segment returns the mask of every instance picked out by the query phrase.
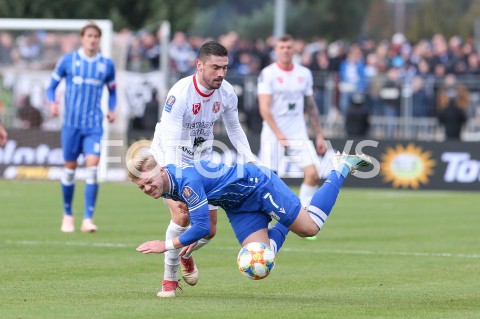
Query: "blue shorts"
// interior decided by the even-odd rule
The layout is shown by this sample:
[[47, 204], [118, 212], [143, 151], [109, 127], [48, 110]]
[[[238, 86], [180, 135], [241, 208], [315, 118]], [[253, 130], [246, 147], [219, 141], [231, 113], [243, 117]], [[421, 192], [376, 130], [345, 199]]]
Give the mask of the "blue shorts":
[[101, 127], [91, 128], [83, 128], [67, 127], [63, 126], [61, 134], [61, 139], [63, 155], [65, 161], [76, 161], [80, 154], [100, 156], [100, 142], [103, 134], [103, 130]]
[[301, 206], [300, 200], [297, 196], [277, 175], [272, 173], [269, 177], [262, 173], [258, 176], [259, 180], [258, 186], [252, 194], [242, 205], [227, 210], [226, 213], [236, 237], [240, 244], [251, 234], [263, 228], [268, 228], [270, 222], [273, 218], [288, 228], [295, 220], [300, 212]]

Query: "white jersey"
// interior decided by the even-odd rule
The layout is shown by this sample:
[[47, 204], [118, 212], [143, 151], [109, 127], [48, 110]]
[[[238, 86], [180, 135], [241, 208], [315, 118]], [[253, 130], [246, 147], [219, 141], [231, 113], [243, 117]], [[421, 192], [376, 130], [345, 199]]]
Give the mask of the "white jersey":
[[254, 161], [255, 157], [251, 151], [247, 138], [238, 118], [238, 99], [231, 84], [224, 79], [220, 88], [208, 91], [197, 82], [196, 75], [192, 75], [179, 80], [169, 91], [160, 122], [156, 126], [154, 137], [152, 143], [152, 152], [158, 162], [164, 165], [172, 163], [176, 164], [195, 159], [212, 160], [213, 132], [214, 124], [221, 115], [230, 140], [239, 153], [244, 156], [246, 161]]
[[270, 108], [271, 113], [278, 127], [287, 138], [291, 144], [288, 150], [288, 154], [285, 154], [285, 150], [278, 140], [266, 121], [263, 121], [263, 125], [261, 135], [261, 142], [259, 156], [262, 162], [281, 175], [285, 174], [286, 166], [286, 160], [285, 155], [298, 159], [297, 164], [302, 168], [311, 165], [313, 162], [312, 154], [316, 154], [312, 143], [309, 139], [304, 114], [304, 102], [305, 96], [313, 96], [313, 78], [310, 70], [298, 64], [294, 63], [292, 69], [288, 70], [284, 69], [275, 62], [262, 70], [258, 79], [257, 92], [259, 94], [271, 95], [272, 97]]
[[[275, 121], [282, 132], [288, 138], [298, 138], [301, 132], [303, 137], [306, 130], [306, 126], [304, 116], [304, 96], [313, 96], [313, 79], [311, 71], [307, 68], [299, 64], [294, 63], [292, 69], [288, 70], [282, 68], [276, 62], [263, 69], [258, 79], [257, 94], [263, 94], [272, 95], [271, 110], [272, 115]], [[264, 130], [268, 125], [264, 120], [263, 126]]]

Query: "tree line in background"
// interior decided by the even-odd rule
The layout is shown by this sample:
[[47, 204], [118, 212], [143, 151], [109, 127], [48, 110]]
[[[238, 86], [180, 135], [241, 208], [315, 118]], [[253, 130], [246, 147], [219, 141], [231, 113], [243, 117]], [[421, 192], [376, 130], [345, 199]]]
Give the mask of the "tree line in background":
[[[116, 32], [126, 28], [131, 30], [154, 29], [162, 19], [170, 21], [172, 28], [172, 32], [181, 31], [196, 35], [216, 37], [229, 31], [235, 31], [242, 37], [251, 39], [268, 37], [272, 34], [275, 0], [269, 0], [215, 0], [112, 0], [108, 1], [88, 0], [18, 0], [12, 1], [0, 0], [0, 18], [94, 19], [112, 19]], [[378, 40], [387, 38], [396, 31], [393, 21], [397, 16], [398, 4], [405, 4], [405, 13], [403, 17], [404, 33], [412, 40], [429, 37], [436, 33], [441, 33], [447, 36], [458, 34], [465, 38], [472, 35], [474, 22], [480, 15], [480, 1], [472, 0], [344, 0], [286, 0], [287, 6], [286, 22], [287, 32], [294, 36], [309, 39], [315, 36], [323, 37], [329, 40], [344, 39], [353, 41], [362, 38], [372, 38]]]

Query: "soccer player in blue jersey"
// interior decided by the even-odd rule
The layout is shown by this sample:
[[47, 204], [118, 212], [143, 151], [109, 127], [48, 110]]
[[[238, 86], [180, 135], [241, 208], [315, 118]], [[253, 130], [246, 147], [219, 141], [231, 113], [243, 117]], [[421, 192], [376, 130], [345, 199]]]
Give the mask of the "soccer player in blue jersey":
[[72, 209], [75, 181], [75, 171], [78, 165], [77, 160], [80, 154], [85, 155], [86, 171], [86, 183], [84, 196], [85, 204], [84, 217], [81, 228], [82, 232], [97, 232], [97, 226], [92, 222], [98, 193], [97, 170], [100, 158], [100, 143], [103, 132], [102, 122], [104, 117], [101, 107], [101, 99], [103, 88], [106, 84], [109, 92], [107, 120], [111, 123], [115, 118], [114, 110], [116, 106], [115, 67], [112, 60], [101, 55], [99, 48], [101, 36], [101, 30], [96, 24], [90, 23], [83, 27], [80, 32], [81, 38], [81, 48], [62, 57], [51, 76], [51, 82], [47, 90], [47, 98], [50, 104], [50, 111], [53, 117], [59, 115], [59, 104], [55, 97], [55, 91], [62, 78], [66, 79], [65, 100], [65, 108], [61, 136], [62, 149], [65, 162], [61, 180], [64, 213], [61, 228], [61, 232], [73, 232], [75, 229]]
[[[162, 253], [190, 245], [208, 235], [210, 225], [208, 204], [222, 207], [225, 211], [239, 243], [244, 246], [251, 242], [262, 242], [270, 246], [274, 254], [279, 251], [289, 230], [302, 237], [315, 236], [323, 226], [334, 205], [341, 187], [348, 174], [353, 173], [359, 168], [373, 165], [367, 155], [337, 155], [333, 157], [334, 168], [325, 182], [315, 193], [308, 208], [303, 208], [300, 200], [277, 175], [267, 168], [249, 164], [239, 164], [229, 167], [223, 164], [215, 164], [204, 161], [192, 161], [182, 167], [173, 165], [159, 166], [152, 155], [139, 155], [128, 162], [129, 176], [142, 192], [154, 198], [170, 198], [187, 204], [191, 227], [181, 235], [167, 241], [157, 240], [145, 242], [136, 249], [143, 253]], [[272, 218], [279, 222], [272, 228], [267, 228]]]

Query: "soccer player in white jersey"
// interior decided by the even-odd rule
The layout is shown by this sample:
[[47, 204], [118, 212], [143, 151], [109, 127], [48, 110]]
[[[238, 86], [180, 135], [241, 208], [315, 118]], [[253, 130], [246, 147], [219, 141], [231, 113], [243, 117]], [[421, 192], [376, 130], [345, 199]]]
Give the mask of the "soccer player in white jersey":
[[[320, 117], [317, 106], [313, 97], [313, 79], [310, 70], [303, 66], [293, 62], [293, 38], [287, 34], [276, 40], [275, 51], [277, 58], [276, 62], [264, 68], [259, 76], [257, 90], [260, 113], [263, 119], [263, 125], [261, 135], [260, 160], [274, 171], [281, 171], [282, 158], [286, 154], [300, 158], [299, 166], [303, 169], [304, 179], [301, 185], [299, 196], [303, 207], [308, 207], [312, 197], [318, 187], [319, 177], [312, 157], [315, 153], [322, 154], [327, 150], [320, 125]], [[315, 135], [316, 144], [314, 150], [313, 145], [309, 139], [304, 116], [305, 111], [308, 115], [311, 128]]]
[[[255, 162], [255, 157], [251, 151], [246, 135], [242, 128], [238, 118], [238, 98], [233, 89], [232, 85], [225, 80], [228, 62], [228, 51], [224, 46], [215, 41], [210, 41], [203, 44], [200, 48], [196, 62], [197, 71], [194, 75], [186, 77], [178, 81], [171, 89], [168, 94], [160, 122], [156, 127], [151, 149], [157, 161], [163, 165], [185, 163], [193, 159], [211, 160], [214, 136], [213, 131], [214, 124], [221, 116], [231, 142], [245, 162]], [[205, 245], [216, 233], [217, 210], [216, 206], [210, 206], [210, 230], [209, 234], [190, 247], [186, 255], [179, 257], [180, 249], [172, 250], [165, 254], [164, 278], [159, 297], [175, 297], [175, 291], [178, 286], [177, 271], [180, 263], [182, 276], [186, 283], [194, 286], [198, 280], [198, 270], [190, 254], [192, 249], [196, 250]], [[165, 199], [171, 213], [171, 219], [166, 232], [166, 238], [171, 239], [179, 236], [187, 230], [190, 224], [186, 204], [170, 199]]]
[[[302, 207], [301, 202], [282, 180], [265, 167], [249, 164], [238, 164], [228, 167], [223, 164], [212, 165], [213, 163], [202, 161], [192, 161], [179, 167], [171, 164], [164, 166], [158, 165], [152, 155], [141, 155], [127, 162], [130, 178], [143, 193], [156, 199], [161, 197], [173, 199], [187, 203], [192, 227], [180, 236], [164, 240], [154, 240], [143, 243], [136, 250], [142, 253], [165, 253], [188, 245], [204, 237], [209, 233], [210, 217], [208, 203], [218, 205], [224, 209], [238, 241], [243, 246], [253, 242], [262, 242], [269, 246], [275, 254], [279, 251], [284, 242], [289, 229], [296, 234], [302, 237], [315, 235], [322, 229], [335, 203], [342, 185], [349, 174], [354, 172], [360, 167], [372, 166], [372, 160], [367, 155], [355, 155], [339, 154], [333, 157], [333, 169], [323, 185], [316, 191], [308, 208]], [[278, 220], [275, 226], [280, 224], [285, 231], [275, 227], [267, 228], [272, 219]]]
[[103, 88], [106, 84], [109, 92], [107, 120], [112, 123], [115, 118], [114, 112], [116, 105], [115, 72], [114, 62], [100, 54], [99, 49], [101, 34], [101, 30], [96, 24], [90, 23], [83, 27], [80, 32], [81, 38], [81, 48], [62, 57], [51, 76], [51, 81], [47, 91], [47, 98], [50, 105], [51, 116], [59, 116], [59, 104], [55, 97], [55, 91], [63, 77], [66, 81], [65, 98], [65, 107], [61, 135], [61, 139], [64, 161], [64, 167], [61, 180], [64, 213], [61, 228], [61, 232], [73, 232], [75, 228], [72, 209], [75, 181], [75, 171], [78, 165], [77, 160], [80, 154], [85, 155], [86, 171], [86, 182], [84, 196], [85, 205], [83, 221], [81, 227], [82, 232], [97, 232], [97, 226], [92, 222], [98, 193], [97, 172], [100, 156], [100, 143], [103, 132], [102, 122], [104, 116], [101, 109], [101, 100]]

